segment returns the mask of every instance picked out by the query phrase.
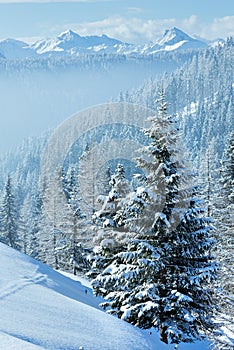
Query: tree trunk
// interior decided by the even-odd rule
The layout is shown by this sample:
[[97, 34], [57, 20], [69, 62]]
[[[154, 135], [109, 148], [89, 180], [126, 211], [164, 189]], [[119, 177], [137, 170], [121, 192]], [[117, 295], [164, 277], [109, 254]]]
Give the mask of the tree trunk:
[[166, 327], [165, 325], [161, 325], [160, 328], [160, 340], [165, 343], [168, 344], [168, 338], [166, 332]]

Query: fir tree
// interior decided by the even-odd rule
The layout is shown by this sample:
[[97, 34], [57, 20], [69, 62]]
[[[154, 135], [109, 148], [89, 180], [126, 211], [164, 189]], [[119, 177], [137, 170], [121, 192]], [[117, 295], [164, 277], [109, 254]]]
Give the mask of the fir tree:
[[233, 293], [234, 281], [234, 273], [233, 275], [234, 267], [233, 259], [234, 249], [234, 223], [233, 219], [234, 205], [234, 133], [232, 133], [229, 142], [228, 146], [225, 153], [221, 170], [221, 176], [220, 180], [218, 184], [216, 200], [216, 209], [215, 216], [218, 235], [217, 239], [222, 252], [222, 254], [219, 254], [219, 258], [221, 261], [223, 269], [222, 274], [222, 280], [224, 289], [228, 292]]
[[[218, 282], [219, 292], [217, 303], [219, 306], [219, 312], [217, 318], [221, 321], [221, 325], [225, 325], [226, 329], [232, 330], [234, 325], [234, 262], [233, 258], [234, 254], [234, 222], [233, 218], [234, 208], [234, 133], [232, 133], [222, 162], [221, 175], [216, 187], [216, 196], [214, 202], [214, 213], [215, 223], [217, 230], [217, 259], [220, 263], [220, 268]], [[220, 333], [213, 335], [215, 345], [215, 349], [233, 349], [233, 341], [228, 335], [220, 337], [223, 332], [221, 327]]]
[[108, 195], [99, 195], [98, 200], [102, 206], [100, 210], [94, 213], [93, 218], [95, 224], [97, 225], [92, 228], [95, 230], [94, 241], [95, 246], [93, 252], [89, 257], [89, 261], [92, 263], [92, 267], [88, 274], [89, 277], [94, 277], [103, 270], [113, 256], [114, 253], [118, 252], [126, 237], [126, 231], [124, 228], [124, 221], [123, 216], [118, 214], [121, 210], [123, 204], [123, 200], [130, 190], [130, 185], [125, 176], [124, 168], [122, 164], [118, 164], [114, 173], [111, 177], [109, 185], [111, 186]]
[[27, 250], [27, 254], [31, 256], [36, 259], [38, 259], [39, 255], [39, 244], [40, 234], [42, 230], [42, 217], [43, 219], [42, 212], [42, 201], [39, 194], [36, 195], [32, 197], [32, 204], [29, 221], [28, 239], [29, 243]]
[[46, 224], [43, 220], [42, 205], [42, 201], [39, 193], [34, 194], [36, 195], [31, 194], [26, 196], [22, 205], [20, 213], [19, 225], [19, 234], [21, 242], [23, 242], [22, 248], [21, 250], [26, 254], [31, 256], [35, 259], [40, 260], [42, 256], [40, 249], [40, 242], [42, 239], [43, 234], [42, 233], [45, 228]]
[[122, 227], [122, 222], [118, 221], [116, 216], [118, 212], [121, 208], [121, 203], [123, 199], [129, 193], [130, 189], [130, 183], [126, 180], [124, 168], [122, 164], [118, 164], [115, 173], [111, 177], [109, 184], [110, 184], [110, 190], [107, 196], [103, 195], [98, 198], [99, 202], [102, 203], [102, 209], [94, 213], [93, 218], [96, 224], [100, 225], [104, 227]]
[[[190, 195], [187, 210], [181, 212], [180, 204], [181, 198], [180, 187], [183, 182], [182, 167], [178, 159], [176, 144], [177, 135], [171, 119], [167, 114], [167, 107], [163, 90], [160, 95], [158, 116], [150, 119], [152, 125], [144, 132], [150, 138], [150, 144], [142, 149], [146, 157], [138, 159], [138, 165], [146, 172], [145, 187], [138, 188], [130, 198], [123, 211], [126, 225], [135, 231], [134, 236], [130, 233], [128, 242], [121, 250], [109, 257], [108, 265], [96, 278], [93, 282], [94, 293], [101, 295], [107, 300], [102, 306], [109, 308], [108, 312], [115, 314], [119, 317], [141, 328], [149, 328], [154, 327], [160, 330], [161, 340], [166, 343], [192, 342], [204, 335], [204, 330], [213, 326], [211, 319], [213, 307], [211, 300], [211, 291], [209, 285], [214, 276], [215, 266], [212, 262], [211, 249], [214, 242], [210, 237], [210, 231], [209, 220], [203, 217], [203, 213], [195, 197], [196, 189]], [[181, 218], [175, 225], [179, 211]]]
[[18, 234], [18, 212], [15, 198], [13, 193], [12, 182], [12, 181], [9, 175], [8, 176], [7, 181], [5, 187], [5, 192], [3, 198], [1, 212], [1, 241], [14, 248], [15, 249], [20, 249], [20, 244]]

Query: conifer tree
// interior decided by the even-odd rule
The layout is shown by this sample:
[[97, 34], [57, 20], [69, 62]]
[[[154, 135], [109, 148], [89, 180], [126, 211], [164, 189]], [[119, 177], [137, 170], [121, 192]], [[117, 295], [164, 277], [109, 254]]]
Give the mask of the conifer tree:
[[[132, 193], [122, 212], [126, 226], [131, 228], [134, 233], [129, 234], [129, 240], [121, 250], [109, 257], [108, 264], [93, 282], [93, 287], [96, 294], [103, 296], [107, 301], [102, 305], [109, 308], [108, 312], [115, 314], [120, 318], [142, 328], [149, 328], [154, 327], [160, 330], [160, 337], [163, 342], [168, 343], [193, 342], [204, 334], [204, 330], [213, 326], [211, 319], [213, 307], [211, 301], [211, 291], [209, 285], [214, 275], [215, 266], [210, 253], [213, 241], [210, 237], [210, 231], [209, 220], [203, 217], [203, 213], [195, 197], [196, 188], [189, 194], [186, 210], [182, 211], [180, 206], [182, 198], [180, 187], [183, 183], [182, 168], [178, 159], [176, 144], [177, 135], [171, 119], [167, 114], [167, 106], [163, 90], [160, 95], [158, 116], [150, 119], [151, 125], [145, 132], [151, 143], [142, 150], [145, 156], [138, 159], [138, 166], [145, 171], [145, 184]], [[179, 212], [181, 217], [177, 223]]]
[[215, 201], [216, 206], [216, 210], [215, 214], [216, 224], [218, 232], [218, 242], [222, 250], [222, 254], [218, 255], [222, 262], [223, 270], [222, 275], [223, 287], [230, 291], [233, 291], [234, 284], [233, 277], [234, 265], [233, 261], [234, 247], [234, 223], [233, 219], [234, 205], [234, 133], [232, 133], [222, 163], [221, 176], [216, 193], [217, 193]]
[[1, 210], [1, 241], [14, 248], [19, 250], [20, 248], [20, 244], [18, 234], [18, 226], [17, 222], [18, 220], [18, 214], [16, 202], [13, 192], [12, 183], [12, 181], [9, 175], [8, 176], [4, 191], [5, 191], [3, 198]]
[[100, 210], [94, 213], [93, 218], [95, 224], [94, 228], [95, 232], [94, 239], [94, 247], [93, 254], [90, 254], [89, 259], [92, 264], [92, 267], [88, 274], [89, 277], [94, 277], [104, 269], [108, 264], [109, 258], [111, 259], [114, 253], [118, 252], [126, 237], [126, 231], [124, 227], [124, 219], [122, 215], [118, 215], [121, 211], [123, 203], [123, 200], [129, 192], [131, 187], [128, 180], [125, 177], [125, 172], [122, 164], [118, 164], [114, 173], [111, 177], [109, 185], [111, 186], [108, 195], [99, 195], [98, 200], [102, 206]]
[[126, 180], [124, 168], [122, 164], [118, 164], [115, 173], [111, 176], [110, 183], [110, 190], [107, 196], [99, 196], [99, 199], [102, 204], [102, 209], [94, 213], [93, 218], [96, 223], [104, 227], [117, 227], [122, 226], [120, 222], [117, 219], [116, 215], [121, 207], [121, 202], [124, 197], [129, 193], [130, 189], [130, 183]]
[[[217, 230], [217, 259], [220, 263], [220, 268], [218, 282], [219, 292], [217, 303], [220, 307], [217, 319], [221, 320], [222, 325], [225, 325], [226, 329], [233, 329], [234, 325], [234, 258], [234, 222], [233, 218], [234, 208], [234, 133], [232, 133], [222, 162], [221, 175], [216, 187], [216, 196], [214, 202], [214, 213], [215, 223]], [[232, 349], [234, 345], [232, 340], [228, 338], [229, 331], [226, 336], [220, 337], [220, 334], [214, 334], [215, 349], [223, 349], [227, 350]]]
[[38, 259], [39, 255], [39, 246], [40, 234], [42, 230], [42, 217], [43, 219], [42, 210], [42, 201], [39, 194], [36, 194], [32, 199], [32, 204], [29, 221], [28, 234], [28, 239], [29, 243], [27, 251], [27, 254], [31, 256], [36, 259]]
[[44, 218], [42, 210], [42, 201], [39, 193], [32, 194], [32, 193], [26, 196], [23, 203], [21, 207], [19, 223], [19, 231], [20, 241], [22, 244], [21, 251], [37, 260], [41, 259], [45, 262], [42, 258], [43, 253], [41, 251], [40, 246], [43, 236], [43, 231], [46, 230], [46, 222], [43, 220]]

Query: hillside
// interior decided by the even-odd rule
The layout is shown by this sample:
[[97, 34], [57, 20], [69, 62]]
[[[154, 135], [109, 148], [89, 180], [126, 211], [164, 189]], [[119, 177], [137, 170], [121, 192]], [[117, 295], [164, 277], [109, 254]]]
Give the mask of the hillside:
[[[1, 307], [0, 330], [0, 339], [1, 349], [14, 350], [48, 349], [53, 350], [65, 350], [86, 349], [99, 350], [103, 349], [118, 350], [154, 350], [173, 349], [173, 346], [167, 346], [157, 340], [156, 334], [150, 335], [124, 322], [106, 314], [98, 309], [99, 300], [93, 296], [90, 289], [79, 282], [66, 277], [46, 266], [0, 243], [0, 299]], [[198, 344], [188, 344], [179, 346], [180, 350], [197, 349]], [[199, 343], [199, 350], [208, 350], [208, 345]]]

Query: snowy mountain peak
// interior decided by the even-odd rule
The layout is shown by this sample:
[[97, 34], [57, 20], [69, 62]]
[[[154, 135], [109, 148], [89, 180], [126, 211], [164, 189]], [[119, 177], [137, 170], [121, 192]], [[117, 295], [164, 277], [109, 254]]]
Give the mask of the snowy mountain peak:
[[208, 45], [204, 41], [193, 38], [188, 35], [181, 30], [175, 27], [172, 28], [168, 30], [166, 30], [164, 34], [161, 39], [160, 39], [152, 46], [147, 50], [147, 53], [155, 53], [159, 51], [174, 51], [180, 49], [197, 49], [206, 48]]
[[81, 36], [77, 33], [71, 30], [68, 30], [58, 35], [57, 39], [61, 41], [62, 42], [69, 42], [75, 44], [73, 45], [78, 45], [82, 47], [87, 47], [87, 46], [91, 47], [93, 46], [105, 44], [108, 45], [123, 44], [121, 41], [111, 38], [104, 34], [100, 35], [82, 36]]
[[75, 31], [70, 30], [66, 30], [68, 31], [62, 32], [62, 33], [58, 35], [58, 39], [62, 40], [69, 41], [73, 40], [77, 38], [80, 38], [79, 34], [74, 32]]
[[195, 39], [193, 39], [181, 30], [175, 27], [172, 28], [167, 30], [166, 30], [162, 38], [162, 39], [157, 43], [161, 45], [165, 43], [169, 44], [173, 44], [183, 40], [189, 41]]

